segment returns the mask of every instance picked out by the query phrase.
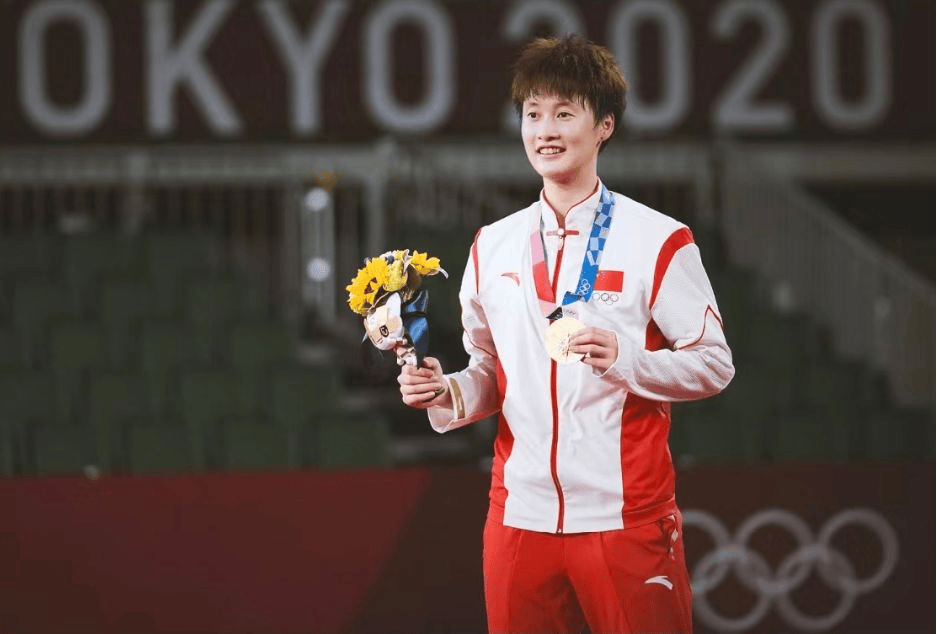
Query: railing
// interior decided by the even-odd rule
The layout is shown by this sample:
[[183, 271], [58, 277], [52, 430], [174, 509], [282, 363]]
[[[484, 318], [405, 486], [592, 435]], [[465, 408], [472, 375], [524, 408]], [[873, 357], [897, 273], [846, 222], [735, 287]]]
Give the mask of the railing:
[[802, 190], [771, 175], [771, 170], [743, 150], [729, 149], [722, 155], [723, 183], [722, 227], [732, 262], [752, 268], [769, 286], [779, 308], [807, 312], [829, 329], [835, 349], [848, 358], [865, 361], [887, 373], [895, 401], [908, 407], [934, 404], [935, 298], [934, 288]]
[[[352, 329], [357, 325], [339, 318], [344, 286], [364, 257], [392, 247], [393, 234], [406, 224], [447, 230], [476, 228], [526, 204], [538, 181], [517, 141], [485, 144], [426, 143], [410, 147], [385, 140], [372, 144], [332, 146], [193, 146], [106, 148], [12, 148], [0, 150], [0, 233], [30, 227], [39, 231], [81, 228], [82, 223], [101, 223], [131, 232], [163, 223], [215, 229], [227, 236], [227, 259], [262, 268], [272, 300], [286, 317], [299, 323], [302, 312], [313, 306], [323, 321]], [[714, 202], [712, 150], [705, 144], [659, 144], [630, 142], [610, 147], [602, 156], [600, 174], [613, 187], [685, 187], [679, 206], [690, 207], [698, 227], [712, 224], [716, 207], [722, 209], [721, 223], [735, 263], [749, 266], [798, 308], [811, 314], [830, 328], [836, 348], [846, 356], [868, 361], [890, 373], [895, 398], [902, 404], [931, 404], [934, 398], [934, 290], [800, 190], [772, 176], [772, 165], [757, 165], [756, 153], [727, 152], [722, 170], [721, 201]], [[320, 209], [307, 195], [317, 184], [332, 191], [327, 205]], [[863, 160], [841, 164], [869, 170], [880, 152], [865, 153]], [[329, 270], [308, 266], [317, 257], [333, 264]], [[781, 167], [789, 172], [798, 165], [789, 160]], [[896, 155], [919, 156], [903, 150]]]
[[297, 324], [304, 309], [314, 303], [325, 321], [335, 320], [334, 267], [328, 271], [330, 279], [310, 275], [309, 260], [320, 257], [329, 262], [335, 261], [335, 216], [347, 212], [335, 202], [359, 204], [352, 196], [330, 198], [325, 209], [309, 209], [308, 192], [331, 174], [342, 173], [342, 187], [351, 188], [381, 174], [381, 154], [370, 147], [314, 151], [245, 147], [232, 151], [224, 148], [178, 147], [170, 148], [48, 148], [0, 150], [0, 233], [69, 233], [100, 229], [123, 231], [130, 234], [145, 231], [202, 231], [224, 238], [224, 262], [255, 273], [264, 282], [271, 308]]

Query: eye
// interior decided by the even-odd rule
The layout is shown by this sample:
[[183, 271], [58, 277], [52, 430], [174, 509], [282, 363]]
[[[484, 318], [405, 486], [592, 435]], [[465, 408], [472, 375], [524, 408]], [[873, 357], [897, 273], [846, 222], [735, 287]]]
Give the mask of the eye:
[[570, 112], [564, 111], [560, 111], [557, 116], [560, 118], [568, 118], [573, 116], [574, 115]]
[[534, 119], [537, 117], [537, 113], [533, 111], [530, 111], [525, 114], [525, 117], [530, 119]]

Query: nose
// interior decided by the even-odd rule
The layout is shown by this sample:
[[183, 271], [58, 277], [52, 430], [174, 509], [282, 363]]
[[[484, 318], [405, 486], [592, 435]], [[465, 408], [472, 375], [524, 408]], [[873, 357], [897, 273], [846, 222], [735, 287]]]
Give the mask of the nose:
[[542, 139], [550, 139], [555, 137], [557, 133], [554, 120], [550, 117], [544, 117], [539, 123], [537, 130], [537, 138]]

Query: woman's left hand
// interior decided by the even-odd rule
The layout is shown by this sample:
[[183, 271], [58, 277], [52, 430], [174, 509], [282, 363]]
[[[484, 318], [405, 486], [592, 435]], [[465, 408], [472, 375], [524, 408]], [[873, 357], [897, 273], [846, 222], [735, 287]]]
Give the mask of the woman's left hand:
[[618, 355], [618, 349], [617, 338], [613, 332], [595, 327], [586, 327], [571, 335], [569, 343], [569, 352], [574, 353], [579, 353], [584, 355], [582, 362], [603, 373], [607, 371], [616, 360]]

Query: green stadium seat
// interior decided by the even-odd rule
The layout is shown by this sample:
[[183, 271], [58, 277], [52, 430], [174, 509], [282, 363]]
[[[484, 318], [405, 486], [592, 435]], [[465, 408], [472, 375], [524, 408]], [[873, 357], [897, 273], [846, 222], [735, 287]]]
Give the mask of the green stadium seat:
[[17, 452], [15, 448], [16, 446], [16, 435], [18, 431], [4, 421], [0, 421], [0, 477], [13, 475], [16, 469]]
[[809, 411], [790, 412], [779, 415], [775, 427], [777, 434], [772, 444], [774, 449], [774, 458], [776, 462], [828, 463], [843, 462], [846, 458], [846, 449], [840, 431], [828, 420]]
[[755, 277], [749, 270], [733, 267], [710, 271], [710, 277], [720, 314], [722, 318], [727, 340], [736, 358], [745, 356], [748, 352], [747, 348], [753, 313], [755, 308]]
[[911, 453], [912, 440], [909, 434], [908, 420], [895, 411], [882, 411], [873, 413], [866, 417], [864, 433], [866, 441], [865, 452], [858, 458], [874, 462], [893, 462], [905, 460]]
[[151, 412], [158, 418], [174, 414], [179, 396], [178, 375], [180, 367], [195, 361], [196, 356], [192, 346], [192, 333], [185, 324], [165, 321], [145, 321], [141, 324], [140, 337], [140, 368], [147, 381], [147, 398]]
[[185, 276], [193, 274], [209, 275], [220, 270], [222, 245], [218, 239], [201, 233], [181, 233], [177, 234], [152, 234], [144, 237], [144, 248], [145, 268], [147, 276], [154, 286], [160, 305], [166, 307], [172, 314], [179, 315], [183, 313], [185, 304], [183, 290], [183, 283]]
[[800, 350], [803, 344], [796, 339], [786, 325], [782, 318], [764, 311], [758, 310], [752, 314], [748, 336], [748, 341], [743, 344], [743, 349], [746, 353], [743, 359], [750, 359], [776, 372], [792, 374], [796, 371], [800, 357]]
[[290, 441], [287, 431], [280, 427], [264, 422], [259, 422], [253, 419], [226, 419], [221, 426], [222, 466], [229, 469], [281, 468], [290, 464]]
[[896, 417], [901, 423], [905, 431], [906, 445], [906, 460], [933, 464], [935, 460], [935, 423], [935, 411], [933, 406], [929, 407], [903, 408], [896, 411]]
[[125, 429], [127, 441], [126, 458], [130, 470], [134, 472], [173, 471], [188, 471], [200, 466], [202, 462], [196, 454], [196, 446], [201, 444], [193, 442], [192, 431], [183, 424], [150, 421], [144, 424], [131, 423]]
[[339, 408], [339, 382], [335, 368], [292, 364], [288, 366], [272, 368], [270, 374], [272, 396], [273, 418], [287, 428], [298, 428], [325, 413], [336, 412]]
[[80, 418], [86, 404], [85, 393], [85, 378], [90, 371], [107, 367], [107, 340], [102, 326], [96, 322], [78, 321], [67, 321], [54, 324], [50, 331], [50, 347], [51, 367], [56, 383], [57, 396], [61, 415], [67, 420], [75, 421]]
[[12, 322], [13, 308], [13, 299], [14, 277], [10, 275], [6, 275], [0, 274], [0, 324]]
[[152, 286], [146, 281], [133, 277], [110, 277], [101, 280], [99, 314], [101, 319], [107, 330], [109, 359], [114, 367], [127, 367], [131, 364], [134, 354], [140, 352], [136, 349], [136, 340], [139, 335], [139, 325], [143, 320], [170, 316], [168, 312], [162, 310]]
[[55, 388], [52, 376], [48, 372], [33, 370], [0, 370], [0, 419], [24, 424], [33, 421], [56, 421], [58, 413], [54, 398]]
[[825, 362], [807, 365], [801, 373], [801, 398], [798, 406], [806, 408], [821, 427], [824, 437], [829, 441], [821, 446], [828, 447], [830, 460], [838, 462], [845, 461], [852, 455], [862, 452], [862, 435], [865, 430], [865, 418], [867, 413], [860, 404], [863, 397], [861, 384], [856, 382], [858, 378], [849, 364]]
[[15, 368], [25, 365], [25, 360], [23, 357], [23, 348], [21, 344], [20, 338], [13, 326], [6, 323], [0, 323], [0, 368]]
[[54, 397], [54, 383], [49, 373], [31, 370], [8, 370], [0, 372], [0, 441], [3, 446], [0, 450], [0, 472], [8, 474], [28, 470], [32, 465], [27, 456], [27, 444], [26, 440], [30, 428], [35, 425], [56, 424], [59, 419]]
[[388, 466], [391, 462], [389, 450], [390, 434], [388, 421], [379, 414], [371, 413], [349, 414], [330, 415], [315, 422], [313, 430], [315, 465], [325, 468], [373, 467]]
[[49, 274], [57, 267], [57, 261], [60, 250], [60, 241], [58, 237], [24, 234], [6, 234], [0, 236], [0, 276], [6, 276], [10, 274]]
[[22, 278], [17, 280], [14, 288], [13, 309], [13, 322], [21, 341], [21, 359], [29, 367], [46, 366], [49, 358], [48, 335], [48, 328], [53, 321], [74, 317], [75, 313], [70, 305], [67, 287], [60, 282], [42, 278]]
[[735, 461], [755, 462], [764, 458], [770, 452], [764, 433], [774, 413], [780, 410], [777, 395], [777, 382], [768, 369], [751, 365], [747, 367], [737, 368], [736, 376], [724, 391], [710, 400], [718, 417], [723, 418], [727, 436], [727, 443]]
[[114, 271], [130, 274], [140, 270], [139, 239], [116, 233], [92, 233], [69, 236], [64, 240], [63, 266], [71, 297], [73, 308], [82, 314], [91, 314], [96, 310], [98, 302], [98, 278]]
[[180, 376], [180, 401], [182, 418], [187, 427], [192, 430], [196, 459], [211, 457], [207, 462], [211, 463], [218, 454], [218, 449], [214, 441], [224, 420], [243, 418], [246, 413], [242, 408], [239, 396], [239, 383], [237, 375], [230, 370], [214, 369], [185, 369]]
[[106, 470], [106, 466], [102, 466], [97, 455], [98, 440], [96, 428], [84, 425], [62, 424], [37, 424], [30, 427], [30, 434], [34, 451], [34, 471], [38, 474], [63, 473], [81, 473], [86, 467], [93, 466], [101, 470]]
[[671, 450], [675, 458], [682, 460], [687, 459], [695, 464], [721, 464], [735, 461], [737, 457], [733, 445], [731, 423], [727, 416], [716, 409], [711, 404], [679, 403], [673, 406], [678, 413], [674, 418], [671, 434], [673, 439]]
[[132, 424], [146, 424], [151, 416], [148, 404], [146, 379], [142, 374], [106, 372], [91, 376], [88, 383], [88, 409], [89, 423], [98, 429], [98, 456], [112, 469], [128, 466], [122, 441], [124, 428]]
[[290, 440], [290, 465], [315, 464], [316, 440], [315, 423], [339, 411], [340, 384], [334, 368], [291, 364], [269, 370], [272, 411], [268, 414], [276, 424], [285, 430]]
[[220, 277], [204, 277], [188, 278], [185, 284], [186, 318], [191, 325], [196, 337], [197, 353], [200, 359], [207, 362], [215, 362], [220, 358], [223, 341], [222, 334], [230, 324], [246, 312], [246, 302], [244, 282], [233, 276], [227, 275]]
[[269, 386], [266, 380], [266, 372], [269, 367], [276, 365], [284, 365], [293, 360], [293, 341], [289, 330], [283, 323], [266, 320], [263, 321], [234, 323], [229, 332], [230, 363], [238, 374], [241, 385], [240, 394], [245, 411], [269, 411]]

